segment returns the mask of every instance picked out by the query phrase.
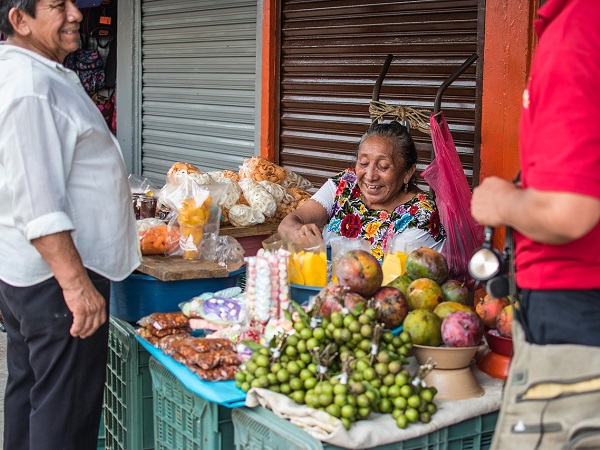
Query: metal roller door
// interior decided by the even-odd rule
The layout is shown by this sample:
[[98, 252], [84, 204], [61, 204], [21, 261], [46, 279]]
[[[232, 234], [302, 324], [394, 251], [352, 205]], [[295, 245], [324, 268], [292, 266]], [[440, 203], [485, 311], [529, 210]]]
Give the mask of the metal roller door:
[[[478, 53], [480, 58], [445, 91], [441, 105], [449, 124], [469, 182], [478, 177], [479, 155], [481, 79], [483, 47], [484, 0], [413, 0], [395, 1], [373, 0], [283, 0], [281, 10], [280, 99], [279, 162], [285, 167], [306, 176], [318, 186], [329, 176], [352, 165], [359, 138], [370, 124], [369, 105], [377, 77], [388, 53], [395, 56], [381, 89], [380, 100], [391, 105], [401, 105], [432, 110], [437, 89], [471, 54]], [[428, 135], [412, 129], [419, 155], [418, 172], [422, 171], [431, 160], [432, 146]]]
[[237, 170], [243, 159], [255, 154], [256, 64], [257, 0], [193, 0], [183, 1], [161, 0], [146, 0], [142, 2], [141, 60], [141, 169], [142, 175], [163, 183], [166, 172], [175, 160], [194, 163], [203, 171], [226, 169]]

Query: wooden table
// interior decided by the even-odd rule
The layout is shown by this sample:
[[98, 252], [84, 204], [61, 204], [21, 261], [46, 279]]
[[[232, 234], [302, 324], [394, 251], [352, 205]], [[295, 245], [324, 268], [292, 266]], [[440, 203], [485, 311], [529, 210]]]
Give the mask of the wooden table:
[[253, 226], [246, 227], [222, 226], [220, 228], [220, 235], [227, 235], [236, 238], [255, 236], [260, 236], [271, 235], [277, 232], [277, 229], [280, 223], [277, 222], [273, 223], [265, 223]]

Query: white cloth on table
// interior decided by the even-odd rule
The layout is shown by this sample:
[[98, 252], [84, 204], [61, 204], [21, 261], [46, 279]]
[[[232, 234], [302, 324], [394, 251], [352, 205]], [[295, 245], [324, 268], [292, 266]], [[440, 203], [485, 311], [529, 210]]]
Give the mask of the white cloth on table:
[[471, 366], [476, 379], [485, 392], [483, 396], [464, 400], [448, 400], [434, 401], [439, 408], [428, 424], [417, 423], [411, 424], [405, 429], [398, 428], [391, 414], [371, 414], [368, 420], [355, 421], [349, 430], [345, 429], [340, 420], [333, 417], [323, 411], [313, 409], [305, 405], [299, 405], [288, 397], [265, 389], [252, 388], [248, 393], [246, 399], [246, 406], [251, 407], [262, 406], [270, 409], [278, 416], [288, 420], [315, 438], [332, 445], [352, 449], [361, 449], [377, 447], [418, 437], [463, 421], [498, 410], [501, 404], [503, 381], [489, 376]]

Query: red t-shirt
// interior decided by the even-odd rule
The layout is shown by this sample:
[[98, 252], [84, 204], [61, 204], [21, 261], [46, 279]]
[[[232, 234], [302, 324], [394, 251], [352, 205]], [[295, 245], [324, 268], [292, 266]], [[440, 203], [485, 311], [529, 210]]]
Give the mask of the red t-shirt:
[[[600, 198], [600, 0], [551, 0], [539, 10], [540, 18], [535, 25], [540, 39], [532, 63], [531, 76], [527, 90], [523, 93], [523, 106], [520, 127], [522, 185], [544, 191], [564, 191]], [[517, 283], [523, 289], [587, 289], [600, 288], [600, 223], [584, 237], [564, 245], [539, 244], [515, 232], [517, 262]], [[574, 222], [579, 218], [571, 217]]]

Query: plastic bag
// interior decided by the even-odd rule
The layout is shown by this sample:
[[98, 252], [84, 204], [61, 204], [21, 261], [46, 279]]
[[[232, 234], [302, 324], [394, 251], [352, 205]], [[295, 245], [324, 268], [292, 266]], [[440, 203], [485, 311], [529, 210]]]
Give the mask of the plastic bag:
[[399, 276], [406, 274], [406, 261], [410, 253], [414, 250], [423, 246], [423, 243], [417, 240], [406, 240], [402, 234], [390, 234], [388, 238], [382, 265], [383, 279], [382, 285], [386, 285], [395, 279]]
[[481, 245], [483, 240], [483, 228], [472, 217], [470, 207], [472, 194], [465, 175], [451, 134], [444, 116], [441, 116], [441, 123], [437, 123], [435, 115], [430, 116], [430, 126], [433, 145], [436, 157], [432, 163], [422, 172], [422, 176], [436, 194], [436, 200], [442, 224], [446, 230], [447, 236], [442, 252], [448, 263], [450, 277], [465, 282], [470, 280], [468, 272], [468, 263], [473, 251]]
[[168, 255], [181, 255], [186, 259], [196, 259], [204, 255], [213, 255], [219, 231], [221, 215], [219, 201], [227, 186], [220, 183], [208, 185], [200, 185], [191, 177], [184, 177], [177, 180], [179, 184], [167, 183], [161, 191], [161, 200], [174, 211], [168, 224], [172, 227], [179, 227], [181, 237], [179, 241], [179, 248]]
[[349, 238], [342, 236], [336, 236], [330, 240], [331, 250], [331, 260], [332, 265], [331, 270], [331, 276], [330, 278], [332, 283], [337, 283], [337, 277], [335, 276], [335, 272], [337, 263], [342, 256], [349, 251], [354, 250], [364, 250], [370, 253], [370, 243], [364, 239], [358, 238]]
[[288, 172], [282, 167], [275, 164], [260, 156], [253, 156], [255, 157], [245, 159], [239, 171], [239, 175], [241, 179], [248, 178], [258, 182], [265, 180], [280, 184], [286, 179]]
[[[215, 249], [210, 260], [212, 260], [221, 266], [229, 269], [231, 267], [240, 267], [244, 261], [244, 255], [245, 251], [242, 245], [234, 238], [230, 236], [218, 236]], [[204, 247], [203, 249], [203, 255], [204, 253]]]
[[305, 239], [288, 243], [288, 248], [290, 252], [288, 271], [290, 283], [311, 286], [324, 287], [327, 283], [328, 268], [325, 244], [323, 240], [316, 237], [310, 236]]
[[179, 245], [179, 229], [174, 227], [169, 227], [164, 221], [154, 218], [142, 219], [137, 221], [138, 231], [142, 255], [163, 254], [167, 254], [171, 253], [177, 249]]

